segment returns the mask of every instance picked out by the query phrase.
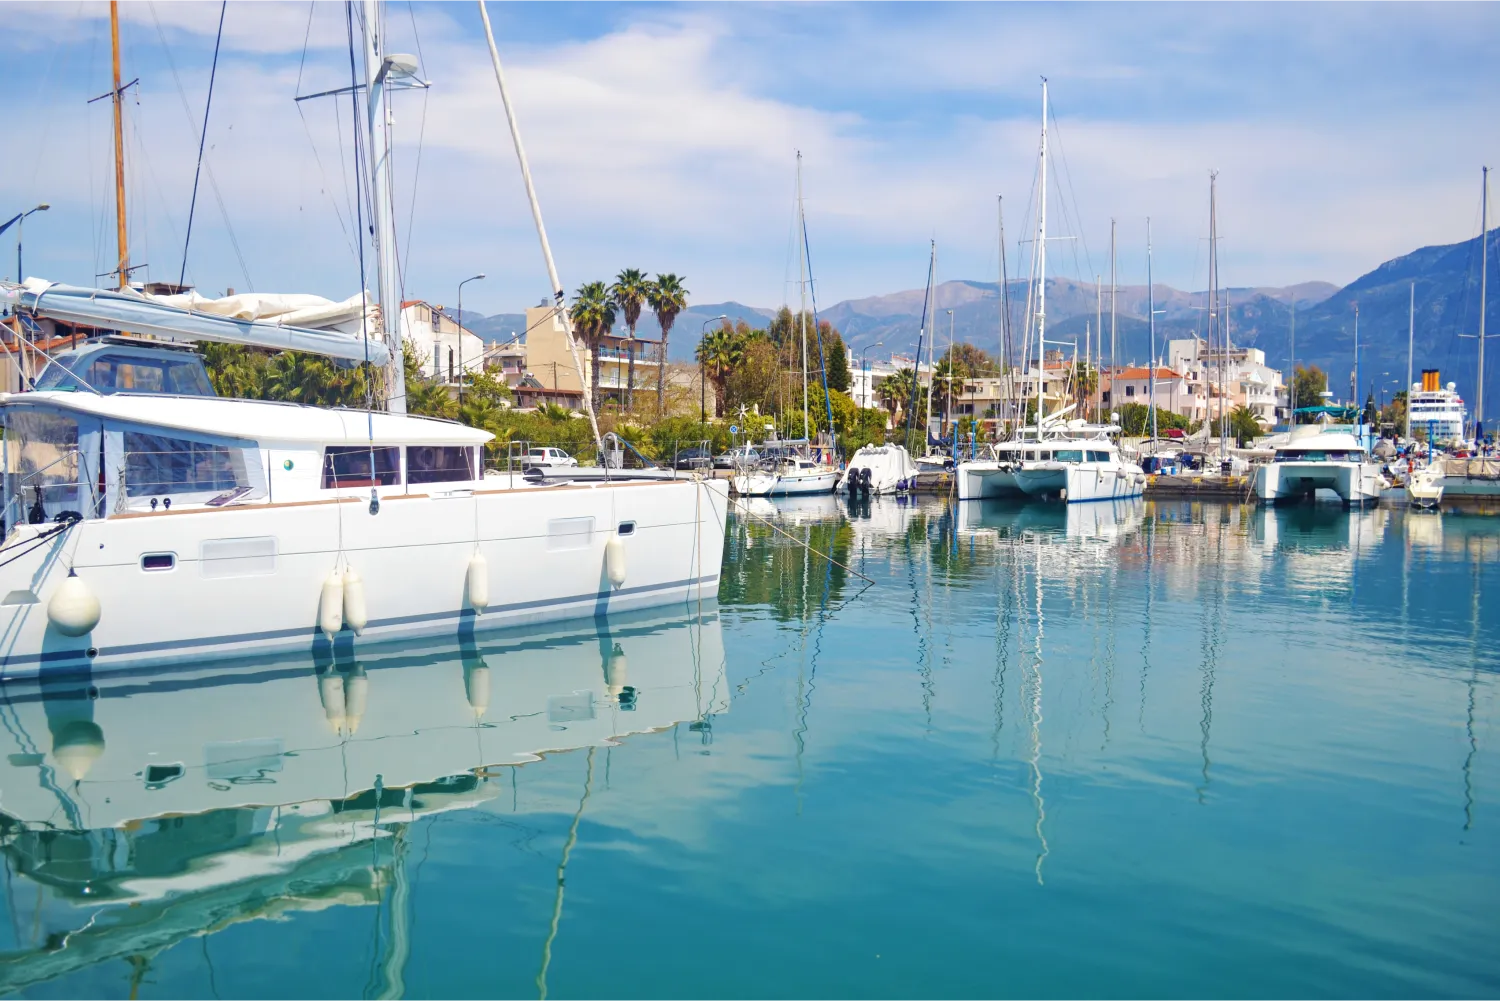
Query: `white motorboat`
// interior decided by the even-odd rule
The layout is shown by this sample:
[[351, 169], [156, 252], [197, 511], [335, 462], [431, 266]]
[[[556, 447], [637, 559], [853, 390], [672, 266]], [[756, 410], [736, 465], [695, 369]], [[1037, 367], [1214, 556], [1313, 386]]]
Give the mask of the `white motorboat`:
[[1430, 464], [1415, 469], [1408, 478], [1405, 487], [1409, 501], [1414, 506], [1424, 508], [1434, 508], [1440, 503], [1443, 495], [1445, 474], [1441, 467]]
[[1319, 489], [1331, 490], [1348, 506], [1362, 506], [1376, 502], [1385, 484], [1379, 463], [1372, 461], [1356, 425], [1322, 423], [1295, 426], [1285, 443], [1275, 445], [1273, 461], [1255, 468], [1253, 491], [1262, 502], [1275, 503], [1312, 498]]
[[859, 448], [850, 459], [840, 483], [840, 489], [847, 494], [878, 495], [894, 493], [909, 486], [915, 479], [919, 470], [904, 446], [897, 444], [871, 445]]
[[[484, 479], [480, 457], [489, 433], [433, 418], [194, 395], [95, 391], [80, 380], [80, 387], [0, 395], [4, 429], [4, 542], [0, 552], [0, 677], [10, 679], [53, 670], [101, 670], [143, 663], [214, 659], [277, 650], [306, 652], [413, 636], [454, 636], [476, 630], [677, 603], [716, 595], [727, 505], [725, 484], [703, 479], [555, 483], [517, 476]], [[138, 382], [160, 385], [166, 366], [202, 365], [196, 355], [167, 350], [155, 370], [139, 348], [126, 361], [94, 349], [89, 356], [89, 374], [129, 366]]]

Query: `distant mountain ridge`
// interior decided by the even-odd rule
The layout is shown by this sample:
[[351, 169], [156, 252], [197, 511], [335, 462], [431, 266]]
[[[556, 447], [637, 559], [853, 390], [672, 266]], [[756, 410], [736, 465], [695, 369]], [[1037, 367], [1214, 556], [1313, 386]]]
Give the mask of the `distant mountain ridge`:
[[[1262, 348], [1269, 363], [1288, 371], [1292, 360], [1292, 316], [1295, 303], [1295, 363], [1316, 364], [1330, 374], [1330, 388], [1341, 397], [1349, 395], [1353, 365], [1354, 305], [1359, 304], [1361, 393], [1390, 397], [1405, 381], [1409, 298], [1415, 284], [1415, 370], [1438, 367], [1471, 405], [1475, 395], [1477, 342], [1462, 335], [1475, 335], [1478, 326], [1480, 241], [1478, 237], [1455, 244], [1425, 247], [1385, 262], [1343, 288], [1328, 282], [1310, 281], [1282, 287], [1231, 287], [1224, 290], [1230, 336], [1236, 345]], [[840, 330], [850, 347], [851, 363], [915, 352], [925, 290], [910, 289], [836, 303], [819, 314]], [[998, 282], [957, 280], [940, 283], [932, 313], [939, 354], [951, 339], [999, 352], [1001, 299]], [[1110, 324], [1108, 288], [1055, 277], [1047, 282], [1048, 340], [1096, 338], [1096, 311], [1101, 307], [1107, 359]], [[690, 361], [702, 330], [721, 316], [762, 328], [777, 311], [731, 301], [693, 305], [677, 317], [668, 345], [672, 360]], [[1122, 364], [1150, 359], [1147, 287], [1131, 284], [1117, 289], [1114, 356]], [[1202, 334], [1206, 294], [1155, 285], [1157, 357], [1164, 356], [1166, 340]], [[487, 340], [504, 340], [524, 327], [524, 314], [505, 313], [474, 321], [472, 328]], [[1500, 263], [1492, 233], [1488, 296], [1492, 335], [1500, 333]], [[1029, 283], [1016, 278], [1008, 282], [1013, 337], [1019, 350]], [[1490, 413], [1500, 413], [1494, 369], [1500, 368], [1500, 346], [1494, 346], [1485, 380]], [[655, 316], [645, 311], [636, 331], [643, 338], [659, 337]]]

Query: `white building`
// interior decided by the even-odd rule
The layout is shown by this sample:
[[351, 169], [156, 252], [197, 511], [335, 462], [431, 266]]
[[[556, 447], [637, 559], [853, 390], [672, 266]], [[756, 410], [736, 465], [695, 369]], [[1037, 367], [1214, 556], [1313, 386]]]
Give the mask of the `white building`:
[[447, 385], [456, 385], [459, 372], [483, 371], [485, 360], [485, 345], [482, 339], [465, 328], [445, 312], [441, 305], [432, 305], [420, 300], [403, 301], [401, 318], [403, 335], [421, 360], [423, 375]]

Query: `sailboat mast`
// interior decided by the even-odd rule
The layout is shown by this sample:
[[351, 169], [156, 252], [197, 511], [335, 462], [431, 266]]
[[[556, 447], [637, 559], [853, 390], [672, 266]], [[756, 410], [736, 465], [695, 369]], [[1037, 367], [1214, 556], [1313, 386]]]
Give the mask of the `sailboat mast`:
[[[799, 321], [802, 360], [803, 404], [803, 434], [810, 442], [811, 436], [808, 420], [807, 349], [806, 324], [807, 310], [806, 299], [806, 246], [799, 246], [799, 282], [800, 298]], [[802, 156], [798, 150], [796, 161], [796, 180], [799, 234], [804, 232], [803, 201], [801, 169]]]
[[1413, 377], [1414, 345], [1414, 318], [1415, 282], [1410, 285], [1408, 363], [1406, 384], [1407, 398], [1405, 412], [1405, 436], [1409, 442], [1411, 435], [1411, 391]]
[[1488, 173], [1489, 169], [1486, 165], [1482, 170], [1482, 191], [1481, 278], [1480, 286], [1481, 296], [1478, 338], [1478, 382], [1475, 415], [1475, 429], [1482, 429], [1484, 406], [1485, 370], [1485, 333], [1487, 304], [1488, 196]]
[[[1218, 306], [1217, 240], [1216, 221], [1216, 171], [1210, 171], [1210, 233], [1208, 327], [1207, 331], [1209, 356], [1213, 359], [1217, 354], [1217, 377], [1210, 384], [1218, 383], [1218, 419], [1215, 431], [1221, 438], [1223, 433], [1223, 413], [1224, 407], [1222, 373], [1224, 357], [1220, 348]], [[1210, 414], [1211, 421], [1213, 416], [1211, 409]]]
[[1037, 344], [1036, 403], [1037, 436], [1040, 440], [1043, 411], [1043, 383], [1045, 367], [1045, 294], [1046, 260], [1047, 126], [1048, 100], [1047, 81], [1045, 76], [1042, 80], [1042, 122], [1039, 161], [1039, 173], [1040, 189], [1039, 195], [1036, 296], [1037, 300], [1036, 326]]
[[[1116, 269], [1116, 222], [1112, 217], [1111, 224], [1110, 258], [1111, 278], [1111, 310], [1110, 343], [1111, 373], [1112, 381], [1117, 370], [1116, 339], [1116, 308], [1117, 292]], [[1112, 410], [1117, 405], [1117, 401], [1114, 397], [1112, 384]]]
[[[118, 275], [119, 289], [128, 288], [129, 271], [124, 153], [123, 142], [123, 96], [121, 74], [121, 63], [118, 0], [111, 0], [110, 9], [111, 42], [112, 50], [113, 116], [115, 168]], [[17, 281], [24, 280], [24, 276], [17, 274]]]
[[1290, 412], [1288, 416], [1288, 427], [1295, 425], [1295, 415], [1297, 403], [1296, 392], [1295, 335], [1296, 303], [1295, 295], [1291, 301], [1290, 328], [1290, 357], [1292, 381], [1289, 393]]
[[[933, 396], [935, 387], [934, 346], [936, 338], [936, 311], [938, 307], [936, 300], [936, 288], [935, 265], [936, 256], [935, 241], [933, 241], [931, 251], [931, 263], [929, 279], [929, 300], [931, 304], [932, 323], [928, 340], [929, 391], [927, 395], [925, 422], [923, 436], [924, 443], [923, 448], [925, 454], [927, 448], [926, 444], [931, 425]], [[920, 356], [916, 361], [920, 369]]]
[[364, 0], [364, 27], [368, 101], [368, 123], [371, 155], [369, 167], [372, 184], [376, 260], [382, 321], [389, 357], [386, 373], [386, 409], [396, 413], [406, 413], [400, 285], [392, 204], [392, 167], [390, 153], [390, 133], [391, 119], [387, 97], [387, 80], [390, 70], [385, 64], [382, 8], [378, 0]]
[[999, 293], [998, 298], [1000, 305], [999, 347], [1000, 373], [1003, 379], [1002, 386], [1002, 400], [1000, 413], [1002, 421], [1008, 407], [1010, 395], [1009, 352], [1009, 316], [1003, 220], [1003, 196], [997, 196], [998, 235]]
[[1149, 216], [1146, 218], [1146, 226], [1148, 261], [1148, 313], [1149, 319], [1148, 384], [1148, 397], [1151, 420], [1151, 435], [1153, 443], [1153, 454], [1155, 454], [1158, 427], [1155, 397], [1155, 330], [1154, 285], [1152, 273], [1152, 247]]
[[[1096, 354], [1102, 356], [1102, 275], [1096, 274], [1096, 319], [1094, 329], [1094, 336], [1093, 349]], [[1089, 395], [1092, 403], [1093, 394], [1098, 392], [1102, 385], [1101, 380], [1097, 377], [1098, 367], [1091, 358], [1087, 361], [1086, 370], [1091, 370], [1095, 375], [1095, 391]]]

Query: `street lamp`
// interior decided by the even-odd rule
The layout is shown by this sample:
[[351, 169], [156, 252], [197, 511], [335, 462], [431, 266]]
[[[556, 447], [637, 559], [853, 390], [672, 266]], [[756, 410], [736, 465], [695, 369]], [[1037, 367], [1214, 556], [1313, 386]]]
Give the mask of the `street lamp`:
[[883, 346], [883, 341], [877, 341], [863, 349], [861, 353], [861, 367], [864, 377], [864, 406], [867, 410], [871, 404], [870, 398], [872, 389], [868, 361], [868, 353], [872, 348]]
[[703, 342], [706, 337], [706, 328], [711, 323], [727, 320], [727, 314], [722, 314], [704, 321], [700, 330], [700, 424], [706, 425], [706, 353], [703, 349]]
[[17, 214], [0, 226], [0, 234], [14, 224], [18, 224], [17, 249], [17, 271], [16, 280], [18, 284], [24, 281], [22, 259], [24, 219], [31, 214], [50, 209], [50, 203], [42, 203], [35, 207]]
[[463, 350], [463, 338], [464, 327], [462, 319], [462, 287], [469, 282], [483, 279], [487, 276], [483, 272], [462, 281], [458, 285], [458, 332], [457, 336], [458, 348], [458, 403], [462, 405], [464, 371], [462, 354]]

